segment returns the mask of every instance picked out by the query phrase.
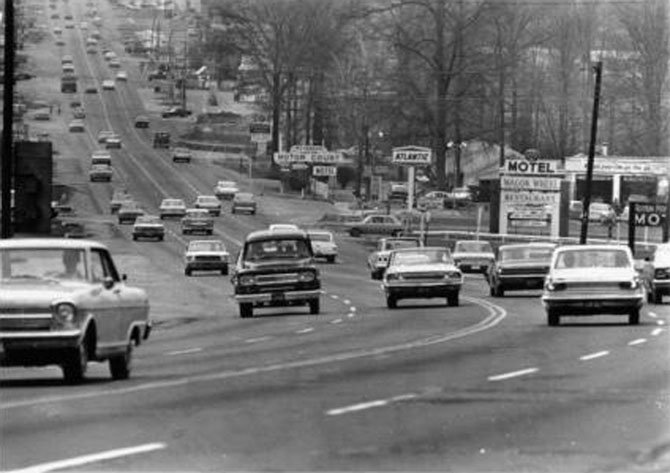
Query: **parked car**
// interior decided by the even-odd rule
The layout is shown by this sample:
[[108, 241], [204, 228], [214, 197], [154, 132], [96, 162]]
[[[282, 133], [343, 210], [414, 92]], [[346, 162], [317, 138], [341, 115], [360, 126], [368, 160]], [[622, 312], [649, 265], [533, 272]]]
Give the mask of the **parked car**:
[[49, 238], [0, 240], [1, 277], [0, 292], [0, 339], [3, 349], [0, 366], [35, 366], [60, 365], [67, 383], [78, 383], [84, 378], [89, 361], [108, 361], [112, 379], [127, 379], [130, 375], [134, 347], [148, 338], [151, 330], [148, 298], [145, 291], [126, 283], [126, 275], [118, 272], [108, 248], [100, 243], [82, 239]]
[[248, 234], [239, 255], [232, 278], [232, 282], [236, 301], [239, 305], [240, 318], [252, 317], [255, 308], [309, 305], [310, 314], [317, 315], [320, 311], [321, 281], [319, 272], [312, 262], [313, 255], [309, 238], [304, 231], [291, 231], [273, 232], [266, 229]]
[[193, 113], [189, 110], [185, 109], [181, 107], [171, 107], [163, 112], [162, 113], [162, 117], [164, 118], [179, 117], [186, 117], [191, 115]]
[[593, 221], [603, 223], [607, 222], [609, 220], [616, 220], [616, 215], [611, 205], [606, 203], [594, 202], [589, 205], [589, 221]]
[[365, 234], [380, 235], [386, 235], [399, 236], [403, 230], [403, 225], [397, 218], [391, 215], [369, 215], [363, 219], [360, 223], [356, 223], [351, 226], [349, 230], [350, 237], [358, 237]]
[[181, 226], [182, 234], [203, 233], [211, 235], [213, 234], [214, 221], [208, 210], [195, 208], [188, 208], [185, 215], [181, 220]]
[[495, 260], [495, 255], [492, 246], [488, 241], [472, 240], [460, 240], [455, 243], [452, 255], [455, 262], [461, 271], [466, 272], [478, 272], [485, 273]]
[[218, 240], [194, 240], [190, 241], [184, 256], [185, 264], [184, 272], [186, 276], [191, 276], [193, 271], [220, 271], [221, 274], [227, 275], [229, 271], [229, 261], [230, 255], [222, 241]]
[[39, 121], [47, 121], [51, 120], [51, 114], [48, 109], [42, 109], [35, 111], [33, 114], [33, 119]]
[[156, 239], [160, 241], [164, 240], [165, 234], [165, 227], [158, 217], [154, 215], [140, 215], [135, 220], [133, 227], [132, 236], [133, 240], [138, 240], [142, 238]]
[[575, 220], [581, 220], [583, 212], [583, 202], [579, 200], [571, 200], [569, 204], [569, 218]]
[[186, 148], [178, 147], [173, 150], [172, 157], [173, 162], [181, 162], [190, 163], [192, 158], [192, 154], [190, 150]]
[[377, 241], [377, 245], [375, 250], [369, 254], [367, 261], [368, 268], [372, 279], [382, 279], [389, 262], [389, 256], [393, 250], [407, 248], [418, 248], [423, 246], [421, 240], [415, 237], [391, 237], [387, 238], [381, 238]]
[[446, 205], [462, 205], [473, 201], [473, 197], [472, 193], [468, 187], [456, 187], [446, 194]]
[[194, 203], [194, 208], [207, 209], [211, 215], [215, 216], [219, 216], [221, 213], [221, 208], [222, 208], [220, 200], [216, 196], [212, 195], [198, 195]]
[[642, 280], [646, 290], [647, 298], [647, 302], [658, 304], [662, 303], [664, 295], [670, 295], [670, 243], [658, 244], [652, 255], [646, 259], [641, 274]]
[[422, 210], [435, 209], [440, 209], [444, 208], [445, 204], [448, 194], [446, 191], [431, 191], [417, 199], [417, 208]]
[[108, 182], [112, 180], [113, 171], [112, 167], [108, 164], [91, 164], [89, 171], [89, 178], [91, 182], [101, 181]]
[[140, 115], [135, 118], [134, 126], [137, 128], [149, 128], [150, 125], [150, 121], [148, 117], [144, 115]]
[[170, 217], [176, 217], [183, 218], [186, 214], [186, 207], [185, 202], [181, 199], [167, 198], [162, 200], [160, 205], [159, 210], [160, 219], [164, 219]]
[[421, 248], [406, 248], [394, 250], [390, 253], [388, 266], [383, 277], [383, 286], [386, 298], [387, 307], [393, 309], [397, 307], [398, 301], [402, 299], [429, 298], [445, 297], [449, 306], [459, 306], [459, 295], [463, 281], [462, 273], [456, 266], [448, 249], [441, 247], [423, 247]]
[[126, 201], [122, 203], [122, 204], [118, 211], [117, 210], [118, 223], [121, 224], [127, 223], [134, 224], [137, 217], [144, 215], [146, 213], [139, 206], [135, 201]]
[[252, 193], [243, 192], [239, 192], [235, 194], [231, 207], [231, 213], [246, 212], [254, 215], [257, 210], [257, 203]]
[[627, 315], [629, 324], [635, 325], [639, 323], [640, 310], [644, 302], [644, 285], [640, 280], [634, 266], [633, 257], [629, 247], [621, 245], [604, 245], [569, 245], [558, 247], [553, 254], [542, 297], [542, 303], [546, 311], [548, 325], [552, 326], [559, 325], [561, 316], [588, 316], [604, 314]]
[[338, 247], [331, 232], [319, 230], [308, 230], [307, 232], [310, 239], [313, 254], [315, 258], [325, 258], [328, 263], [335, 263], [338, 253]]
[[214, 193], [218, 198], [223, 199], [229, 200], [233, 199], [239, 190], [237, 184], [233, 181], [218, 181], [214, 189]]
[[68, 126], [69, 132], [85, 132], [85, 125], [82, 119], [75, 119], [70, 122]]
[[506, 291], [515, 290], [543, 289], [544, 279], [548, 272], [552, 253], [557, 245], [550, 243], [528, 243], [526, 244], [517, 244], [503, 245], [499, 247], [497, 256], [493, 264], [489, 266], [486, 276], [489, 286], [491, 296], [503, 297]]

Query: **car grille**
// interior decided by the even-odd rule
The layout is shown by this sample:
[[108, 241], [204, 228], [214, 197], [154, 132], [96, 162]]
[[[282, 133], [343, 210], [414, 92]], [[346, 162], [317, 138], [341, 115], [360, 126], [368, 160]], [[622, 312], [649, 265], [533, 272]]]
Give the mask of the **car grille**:
[[548, 267], [523, 267], [519, 268], [502, 268], [501, 274], [508, 276], [511, 275], [545, 275], [548, 271]]
[[428, 280], [439, 280], [444, 279], [444, 272], [414, 272], [412, 273], [403, 273], [402, 275], [403, 279], [408, 280], [415, 280], [419, 279]]
[[221, 257], [216, 255], [196, 255], [195, 257], [195, 261], [209, 262], [218, 261], [216, 262], [221, 261]]
[[257, 285], [264, 285], [287, 284], [293, 284], [298, 282], [298, 277], [297, 273], [278, 273], [276, 274], [267, 274], [257, 275], [255, 279]]
[[670, 279], [670, 269], [660, 268], [656, 268], [654, 274], [654, 278], [657, 279]]
[[11, 308], [13, 309], [4, 308], [0, 309], [0, 331], [30, 331], [47, 330], [51, 328], [52, 316], [50, 309], [25, 307], [23, 308]]
[[593, 281], [591, 282], [573, 282], [561, 283], [563, 291], [570, 291], [571, 295], [578, 294], [576, 295], [582, 294], [585, 296], [592, 296], [618, 294], [622, 291], [631, 290], [626, 286], [630, 281], [603, 282], [605, 281]]

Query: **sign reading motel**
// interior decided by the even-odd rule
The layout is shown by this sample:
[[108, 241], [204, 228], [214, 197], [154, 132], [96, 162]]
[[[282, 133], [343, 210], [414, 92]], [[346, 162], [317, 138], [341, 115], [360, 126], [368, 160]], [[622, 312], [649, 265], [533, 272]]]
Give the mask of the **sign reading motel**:
[[504, 165], [503, 172], [512, 174], [543, 175], [550, 175], [559, 173], [558, 165], [557, 161], [542, 160], [530, 161], [523, 159], [506, 159]]

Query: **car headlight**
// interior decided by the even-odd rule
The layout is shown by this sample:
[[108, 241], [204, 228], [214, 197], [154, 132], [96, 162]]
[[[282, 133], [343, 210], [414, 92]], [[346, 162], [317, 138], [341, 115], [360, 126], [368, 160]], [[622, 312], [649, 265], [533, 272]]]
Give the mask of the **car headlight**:
[[547, 279], [545, 282], [545, 289], [549, 291], [558, 291], [566, 289], [566, 284], [561, 282], [555, 282], [551, 279]]
[[187, 255], [186, 257], [186, 261], [191, 262], [195, 260], [195, 257], [191, 255]]
[[316, 276], [314, 272], [310, 271], [303, 271], [298, 274], [298, 280], [301, 282], [310, 282], [315, 280]]
[[618, 285], [624, 289], [637, 289], [640, 285], [639, 281], [637, 278], [631, 279], [633, 280], [622, 282]]
[[73, 304], [67, 303], [60, 303], [55, 306], [53, 315], [56, 322], [61, 325], [65, 325], [73, 323], [76, 314], [76, 310]]
[[393, 281], [400, 280], [401, 278], [400, 274], [396, 273], [387, 273], [385, 276], [386, 280], [389, 281]]
[[460, 279], [461, 277], [461, 273], [458, 271], [450, 271], [445, 273], [445, 278], [452, 279]]
[[239, 277], [238, 281], [240, 285], [245, 286], [253, 285], [255, 284], [255, 280], [254, 276], [250, 275], [243, 275]]

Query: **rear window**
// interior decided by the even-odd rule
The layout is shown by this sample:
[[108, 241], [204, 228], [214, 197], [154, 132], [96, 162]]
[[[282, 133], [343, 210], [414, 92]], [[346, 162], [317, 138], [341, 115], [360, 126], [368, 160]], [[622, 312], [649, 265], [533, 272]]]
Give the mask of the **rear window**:
[[272, 259], [284, 259], [307, 258], [312, 256], [308, 243], [306, 239], [290, 238], [288, 239], [272, 239], [248, 242], [245, 248], [245, 260], [250, 261], [258, 261]]

